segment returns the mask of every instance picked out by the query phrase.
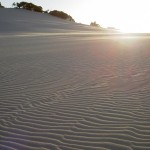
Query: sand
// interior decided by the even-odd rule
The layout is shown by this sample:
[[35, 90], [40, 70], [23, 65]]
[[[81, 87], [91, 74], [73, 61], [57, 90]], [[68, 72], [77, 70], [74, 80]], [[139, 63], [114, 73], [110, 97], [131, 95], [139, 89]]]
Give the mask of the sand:
[[[0, 23], [5, 24], [1, 26], [0, 43], [0, 150], [150, 150], [150, 53], [150, 41], [149, 37], [136, 37], [102, 36], [95, 34], [95, 29], [82, 25], [66, 22], [62, 20], [52, 17], [48, 20], [49, 15], [30, 12], [24, 10], [0, 9]], [[38, 23], [36, 31], [30, 23], [30, 28], [25, 29], [26, 25], [21, 24], [17, 21], [12, 22], [8, 18], [14, 15], [18, 21], [21, 15], [27, 20], [28, 12], [30, 15], [30, 19], [47, 19], [44, 23]], [[54, 24], [60, 22], [58, 29], [54, 29], [51, 23]], [[49, 20], [49, 27], [44, 28], [46, 25]], [[79, 29], [84, 28], [85, 34]], [[10, 26], [5, 22], [9, 22]]]

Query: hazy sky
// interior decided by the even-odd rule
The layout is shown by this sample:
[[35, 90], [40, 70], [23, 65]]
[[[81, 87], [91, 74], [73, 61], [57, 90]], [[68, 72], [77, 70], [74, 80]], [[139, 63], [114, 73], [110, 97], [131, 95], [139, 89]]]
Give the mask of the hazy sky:
[[42, 6], [44, 10], [55, 10], [53, 9], [61, 10], [67, 13], [73, 17], [76, 21], [81, 23], [90, 24], [91, 21], [95, 21], [99, 24], [104, 27], [113, 27], [111, 26], [121, 29], [122, 31], [133, 32], [150, 32], [150, 0], [0, 0], [1, 3], [6, 7], [11, 7], [13, 2], [17, 2], [24, 1], [35, 3], [34, 4]]

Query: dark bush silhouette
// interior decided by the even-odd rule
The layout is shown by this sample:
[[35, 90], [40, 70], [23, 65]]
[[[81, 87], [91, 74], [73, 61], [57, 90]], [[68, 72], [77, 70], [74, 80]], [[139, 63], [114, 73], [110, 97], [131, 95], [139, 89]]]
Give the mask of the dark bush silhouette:
[[20, 8], [28, 10], [33, 11], [44, 13], [48, 13], [53, 16], [58, 17], [62, 19], [63, 19], [75, 22], [75, 21], [71, 16], [66, 13], [62, 11], [60, 11], [54, 10], [49, 12], [49, 10], [43, 11], [43, 8], [40, 6], [35, 5], [35, 4], [22, 1], [23, 2], [17, 3], [19, 2], [15, 3], [15, 2], [11, 5], [16, 8], [17, 8], [21, 9]]
[[0, 1], [0, 8], [4, 8], [4, 5], [3, 7]]
[[92, 23], [91, 21], [90, 26], [99, 27], [100, 27], [100, 25], [96, 23], [96, 21], [93, 22]]
[[52, 12], [51, 10], [49, 14], [53, 16], [58, 17], [62, 19], [63, 19], [75, 22], [75, 21], [71, 16], [64, 12], [63, 11], [53, 10]]
[[13, 3], [13, 7], [14, 6], [17, 8], [22, 8], [28, 10], [39, 12], [43, 12], [43, 8], [40, 6], [35, 5], [35, 4], [22, 1], [23, 2], [17, 3]]

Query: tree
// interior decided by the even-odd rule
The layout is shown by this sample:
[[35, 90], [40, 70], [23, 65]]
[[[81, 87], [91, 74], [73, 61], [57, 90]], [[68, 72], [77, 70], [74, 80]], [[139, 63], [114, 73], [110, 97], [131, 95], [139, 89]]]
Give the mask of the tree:
[[100, 27], [100, 25], [96, 23], [96, 21], [93, 22], [92, 23], [91, 21], [90, 26], [99, 27]]
[[16, 3], [17, 7], [20, 8], [26, 9], [27, 2], [23, 2], [23, 1], [19, 3]]
[[43, 10], [41, 6], [38, 6], [34, 5], [33, 10], [33, 11], [40, 12], [41, 12], [42, 14]]
[[17, 7], [15, 8], [20, 8], [33, 11], [39, 12], [43, 12], [43, 8], [40, 6], [35, 5], [35, 4], [22, 1], [23, 2], [17, 3], [13, 3], [13, 6]]
[[4, 5], [3, 7], [0, 1], [0, 8], [4, 8]]
[[71, 21], [75, 22], [75, 21], [71, 16], [64, 12], [63, 11], [53, 10], [54, 11], [50, 11], [49, 14], [53, 16], [58, 17], [62, 19]]
[[14, 1], [12, 5], [14, 7], [16, 7], [16, 3]]

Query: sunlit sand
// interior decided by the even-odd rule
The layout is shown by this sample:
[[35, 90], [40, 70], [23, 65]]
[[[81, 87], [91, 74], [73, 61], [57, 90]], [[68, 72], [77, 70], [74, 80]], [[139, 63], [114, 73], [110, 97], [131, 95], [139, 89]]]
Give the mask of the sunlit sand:
[[0, 9], [0, 42], [0, 149], [3, 150], [96, 150], [148, 150], [150, 147], [150, 60], [150, 40], [148, 35], [144, 36], [137, 35], [132, 38], [121, 35], [112, 35], [84, 25], [72, 23], [43, 14], [36, 13], [23, 10], [7, 9]]

